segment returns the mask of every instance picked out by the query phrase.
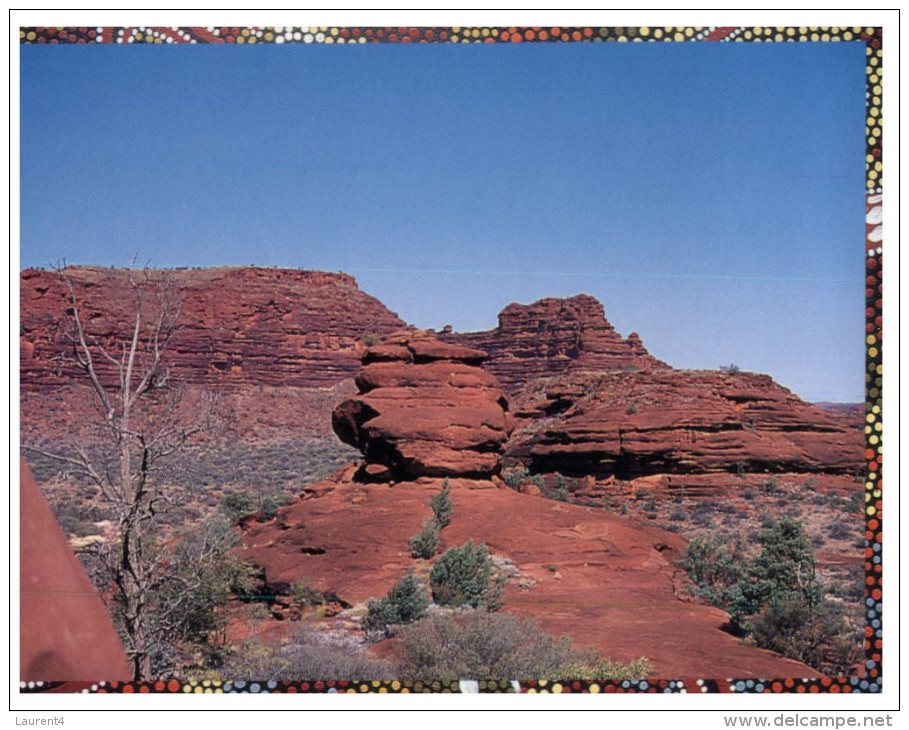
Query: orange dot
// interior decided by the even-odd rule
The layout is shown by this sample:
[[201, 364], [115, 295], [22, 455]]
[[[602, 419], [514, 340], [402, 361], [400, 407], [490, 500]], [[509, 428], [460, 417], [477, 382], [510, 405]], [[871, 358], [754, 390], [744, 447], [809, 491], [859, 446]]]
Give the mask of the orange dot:
[[594, 34], [592, 28], [585, 28], [583, 32], [585, 37], [590, 37]]
[[167, 686], [168, 691], [175, 692], [179, 691], [180, 687], [180, 683], [176, 680], [171, 680]]
[[519, 43], [523, 41], [522, 37], [519, 33], [515, 32], [515, 33], [511, 34], [510, 38], [511, 42], [515, 43]]
[[582, 37], [580, 32], [575, 30], [572, 34], [572, 39], [576, 41], [580, 41]]
[[122, 692], [125, 693], [132, 693], [135, 691], [133, 686], [130, 684], [125, 684], [123, 687]]
[[144, 685], [140, 686], [139, 691], [141, 693], [149, 693], [149, 688], [147, 685]]
[[551, 29], [551, 35], [556, 37], [560, 36], [561, 32], [561, 28], [555, 27]]
[[545, 29], [544, 30], [540, 30], [538, 36], [540, 40], [544, 41], [548, 39], [549, 35]]

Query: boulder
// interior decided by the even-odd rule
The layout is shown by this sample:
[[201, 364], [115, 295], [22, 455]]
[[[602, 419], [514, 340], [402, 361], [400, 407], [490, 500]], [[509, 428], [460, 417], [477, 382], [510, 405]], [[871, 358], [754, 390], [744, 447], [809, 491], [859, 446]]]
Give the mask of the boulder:
[[472, 348], [447, 344], [424, 332], [407, 330], [393, 333], [363, 354], [363, 366], [354, 377], [360, 394], [337, 405], [332, 415], [332, 427], [341, 440], [361, 450], [368, 461], [362, 475], [368, 479], [460, 476], [487, 477], [500, 471], [502, 447], [511, 432], [507, 401], [496, 379], [480, 367], [486, 353]]

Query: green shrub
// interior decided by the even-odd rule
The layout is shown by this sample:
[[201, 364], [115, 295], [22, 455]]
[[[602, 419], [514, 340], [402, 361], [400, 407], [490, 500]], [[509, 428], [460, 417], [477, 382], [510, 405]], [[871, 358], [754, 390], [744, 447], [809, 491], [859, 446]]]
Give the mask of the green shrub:
[[318, 606], [324, 604], [327, 599], [325, 593], [312, 587], [307, 580], [303, 580], [292, 585], [292, 589], [291, 596], [296, 603], [302, 606]]
[[234, 491], [230, 492], [223, 497], [220, 503], [220, 509], [225, 516], [233, 523], [237, 523], [240, 519], [256, 511], [258, 503], [258, 498], [252, 492], [245, 491]]
[[429, 602], [421, 585], [413, 574], [409, 573], [391, 588], [386, 597], [368, 602], [368, 612], [362, 625], [367, 633], [380, 632], [386, 636], [391, 636], [395, 634], [399, 625], [418, 621], [426, 615]]
[[427, 521], [420, 533], [411, 538], [409, 542], [412, 557], [416, 559], [430, 559], [435, 555], [438, 549], [439, 541], [439, 524], [435, 519]]
[[449, 480], [445, 479], [442, 490], [431, 498], [430, 505], [433, 511], [434, 517], [440, 529], [449, 525], [451, 521], [453, 508], [450, 496], [450, 491]]
[[594, 652], [576, 649], [567, 637], [557, 639], [542, 632], [532, 620], [507, 614], [492, 614], [482, 611], [470, 611], [465, 614], [432, 616], [411, 626], [404, 633], [401, 645], [404, 658], [399, 671], [402, 678], [414, 680], [489, 679], [625, 679], [642, 678], [651, 672], [649, 664], [645, 659], [626, 665], [602, 658]]
[[493, 562], [484, 544], [474, 546], [471, 540], [463, 545], [450, 549], [434, 563], [430, 576], [430, 585], [434, 602], [441, 605], [482, 607], [490, 611], [497, 610], [501, 605], [503, 587], [502, 582], [493, 579]]

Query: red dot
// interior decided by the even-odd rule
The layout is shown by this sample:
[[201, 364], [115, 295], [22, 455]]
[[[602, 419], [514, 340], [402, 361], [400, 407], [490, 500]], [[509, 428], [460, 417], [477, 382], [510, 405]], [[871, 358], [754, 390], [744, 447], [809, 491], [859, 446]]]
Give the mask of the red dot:
[[408, 31], [410, 37], [414, 39], [418, 39], [420, 37], [420, 33], [419, 29], [415, 28], [413, 28]]
[[588, 38], [592, 36], [593, 32], [592, 28], [585, 28], [583, 32], [583, 35]]
[[434, 36], [434, 32], [430, 29], [428, 29], [424, 31], [424, 37], [428, 40], [433, 38]]

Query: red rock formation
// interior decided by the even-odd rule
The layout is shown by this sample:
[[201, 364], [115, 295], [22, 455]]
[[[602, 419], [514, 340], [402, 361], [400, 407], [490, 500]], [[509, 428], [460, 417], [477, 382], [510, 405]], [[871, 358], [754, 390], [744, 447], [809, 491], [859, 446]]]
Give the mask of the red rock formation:
[[623, 339], [606, 319], [603, 306], [596, 298], [583, 293], [569, 298], [546, 298], [529, 305], [513, 303], [500, 312], [498, 328], [489, 331], [469, 333], [456, 333], [446, 330], [437, 335], [444, 341], [480, 349], [490, 353], [485, 367], [495, 375], [508, 392], [534, 378], [568, 372], [593, 372], [636, 369], [643, 370], [668, 368], [666, 364], [649, 355], [636, 332]]
[[[353, 374], [358, 366], [365, 343], [405, 324], [377, 300], [359, 290], [353, 277], [343, 273], [256, 268], [219, 268], [198, 270], [150, 271], [152, 282], [168, 276], [182, 301], [178, 328], [171, 345], [170, 373], [182, 382], [226, 389], [251, 385], [330, 387]], [[22, 390], [35, 391], [82, 379], [74, 368], [62, 368], [57, 356], [67, 348], [58, 326], [71, 305], [68, 292], [56, 272], [27, 270], [20, 274], [20, 371]], [[88, 331], [103, 341], [130, 334], [135, 314], [135, 297], [125, 270], [69, 266], [66, 271], [73, 284]], [[154, 286], [146, 288], [146, 313], [154, 312]]]
[[22, 461], [20, 476], [20, 681], [126, 681], [132, 677], [122, 645], [101, 600], [72, 551], [24, 461]]
[[443, 476], [488, 476], [500, 471], [502, 446], [508, 437], [507, 403], [496, 379], [478, 366], [486, 353], [466, 347], [447, 344], [427, 334], [416, 331], [402, 331], [388, 336], [378, 345], [368, 349], [363, 358], [364, 365], [354, 378], [361, 395], [341, 403], [333, 412], [332, 425], [341, 440], [361, 450], [369, 463], [367, 470], [371, 476], [384, 476], [387, 468], [394, 477]]
[[593, 377], [573, 375], [533, 382], [513, 396], [515, 416], [529, 422], [509, 443], [510, 452], [541, 471], [558, 471], [568, 474], [589, 473], [627, 478], [660, 473], [704, 473], [721, 471], [846, 473], [862, 469], [862, 434], [843, 426], [764, 375], [749, 373], [730, 374], [713, 371], [652, 370], [648, 372], [608, 373]]

